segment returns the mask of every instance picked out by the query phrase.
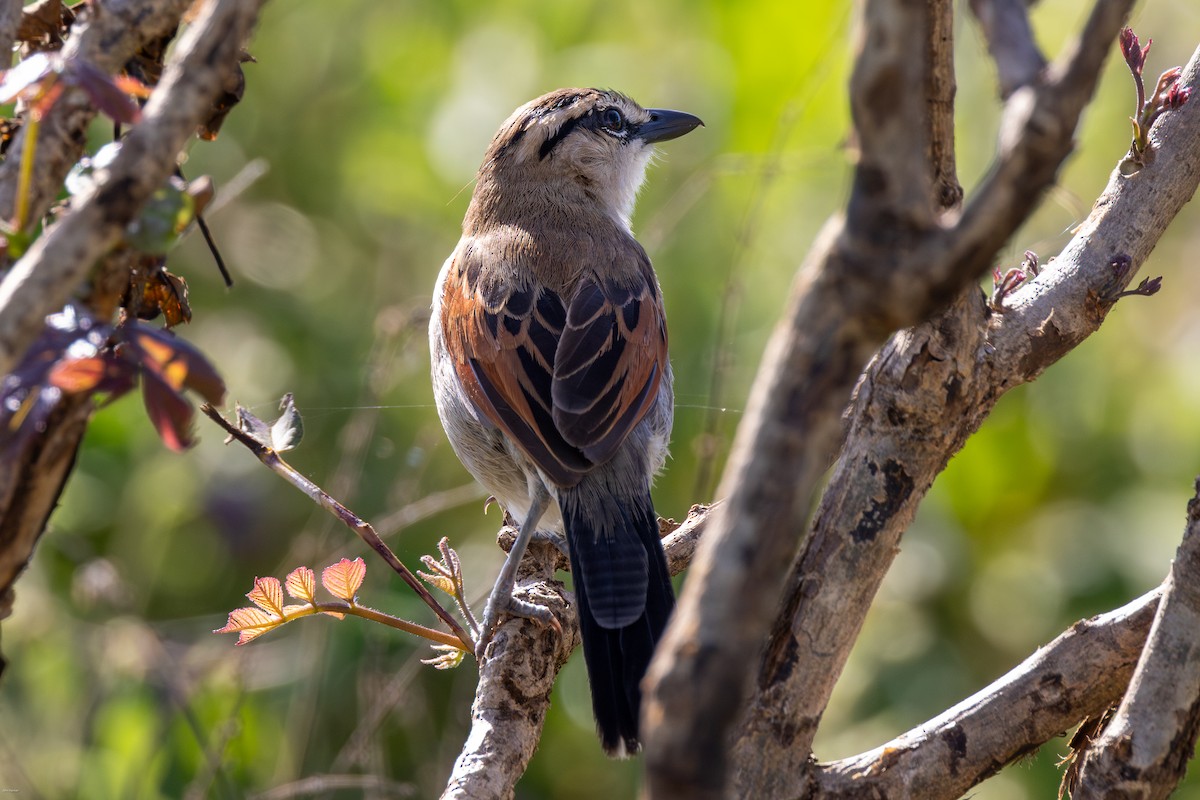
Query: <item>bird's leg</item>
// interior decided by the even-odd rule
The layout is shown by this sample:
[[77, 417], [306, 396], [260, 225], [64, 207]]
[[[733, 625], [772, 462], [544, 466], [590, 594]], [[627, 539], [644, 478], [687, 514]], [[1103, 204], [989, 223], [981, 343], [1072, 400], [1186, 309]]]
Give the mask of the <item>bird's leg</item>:
[[528, 512], [519, 529], [517, 537], [499, 574], [485, 607], [475, 651], [477, 658], [482, 657], [498, 626], [500, 614], [504, 612], [557, 627], [553, 614], [546, 607], [520, 600], [513, 596], [518, 566], [550, 501], [549, 494], [539, 480], [530, 480], [532, 498]]

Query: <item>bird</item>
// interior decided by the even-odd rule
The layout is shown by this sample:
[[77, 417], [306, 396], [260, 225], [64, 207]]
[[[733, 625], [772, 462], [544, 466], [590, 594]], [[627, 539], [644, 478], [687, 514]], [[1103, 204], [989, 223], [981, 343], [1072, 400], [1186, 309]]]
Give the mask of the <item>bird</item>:
[[517, 566], [535, 532], [566, 542], [598, 735], [608, 756], [623, 757], [639, 752], [640, 685], [675, 603], [651, 495], [651, 483], [666, 461], [673, 418], [672, 376], [662, 292], [650, 260], [630, 228], [634, 203], [656, 144], [679, 137], [704, 124], [692, 113], [642, 107], [621, 92], [564, 87], [520, 106], [500, 127], [485, 152], [457, 246], [445, 262], [435, 284], [429, 333], [433, 386], [438, 413], [455, 455], [514, 520], [519, 532], [486, 604], [475, 649], [482, 659], [502, 613], [553, 622], [548, 609], [512, 597]]

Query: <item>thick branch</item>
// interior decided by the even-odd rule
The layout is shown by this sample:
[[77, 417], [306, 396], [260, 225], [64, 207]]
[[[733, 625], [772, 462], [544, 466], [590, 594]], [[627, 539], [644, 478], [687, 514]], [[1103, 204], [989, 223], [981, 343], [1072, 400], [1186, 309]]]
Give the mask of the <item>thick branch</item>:
[[132, 220], [147, 198], [173, 174], [178, 154], [199, 124], [210, 114], [213, 101], [237, 65], [241, 47], [248, 36], [262, 1], [212, 0], [178, 45], [180, 49], [145, 108], [143, 120], [130, 131], [111, 166], [99, 175], [93, 191], [76, 199], [71, 209], [33, 244], [0, 284], [0, 374], [11, 370], [17, 358], [40, 332], [43, 318], [61, 307], [79, 287], [96, 261], [120, 240], [126, 225]]
[[899, 539], [937, 473], [969, 434], [952, 423], [971, 411], [974, 394], [947, 391], [970, 377], [984, 336], [986, 310], [978, 289], [972, 288], [949, 310], [933, 321], [896, 335], [871, 363], [857, 394], [845, 446], [817, 510], [806, 547], [785, 584], [784, 599], [770, 635], [750, 703], [733, 747], [734, 779], [739, 795], [770, 797], [797, 794], [808, 779], [811, 745], [823, 712], [877, 590], [898, 549]]
[[901, 736], [873, 750], [850, 758], [817, 767], [818, 796], [823, 798], [910, 797], [926, 800], [953, 800], [990, 775], [1076, 724], [1081, 718], [1101, 712], [1120, 697], [1130, 679], [1162, 593], [1161, 587], [1118, 610], [1079, 622], [989, 687]]
[[[1095, 74], [1127, 13], [1130, 2], [1103, 0], [1089, 21], [1082, 40], [1047, 84], [1020, 99], [1033, 112], [1020, 115], [1026, 135], [1004, 144], [995, 170], [980, 197], [993, 212], [987, 238], [979, 234], [977, 217], [968, 212], [953, 230], [922, 236], [921, 215], [906, 209], [883, 209], [889, 198], [904, 196], [887, 185], [887, 170], [859, 168], [846, 226], [831, 221], [798, 276], [788, 313], [773, 337], [760, 371], [726, 473], [727, 502], [714, 516], [673, 621], [651, 668], [645, 715], [651, 794], [656, 797], [720, 797], [725, 779], [724, 750], [727, 732], [739, 710], [747, 669], [746, 654], [758, 648], [776, 604], [784, 563], [793, 554], [825, 452], [832, 451], [841, 435], [839, 417], [854, 382], [870, 354], [891, 328], [913, 324], [955, 295], [986, 266], [1052, 182], [1058, 165], [1068, 152], [1077, 117], [1095, 86]], [[895, 21], [916, 16], [916, 30], [924, 31], [923, 6], [870, 4], [865, 25], [888, 27], [895, 36], [912, 27]], [[896, 52], [887, 48], [860, 51], [855, 75], [883, 68], [906, 69], [885, 60]], [[1042, 119], [1053, 102], [1054, 125]], [[857, 226], [854, 220], [876, 222], [868, 231]], [[888, 144], [903, 153], [908, 149], [903, 141]], [[856, 92], [876, 84], [855, 82]], [[978, 249], [966, 251], [965, 241], [973, 241]], [[907, 134], [923, 144], [920, 132]]]
[[1197, 494], [1188, 505], [1188, 524], [1165, 587], [1165, 591], [1135, 673], [1118, 710], [1101, 737], [1089, 746], [1080, 774], [1079, 787], [1071, 796], [1077, 800], [1100, 798], [1151, 800], [1168, 797], [1182, 780], [1200, 732], [1200, 644], [1196, 634], [1200, 627], [1200, 478], [1196, 483]]
[[[739, 710], [747, 655], [759, 647], [784, 565], [791, 557], [814, 487], [842, 432], [838, 419], [856, 375], [888, 329], [889, 322], [873, 312], [879, 285], [872, 286], [872, 267], [892, 268], [895, 260], [884, 255], [934, 222], [930, 178], [923, 166], [927, 139], [923, 133], [925, 63], [910, 52], [928, 26], [925, 5], [877, 1], [868, 4], [852, 85], [852, 108], [862, 154], [846, 223], [836, 218], [828, 222], [797, 276], [787, 314], [768, 346], [718, 495], [730, 498], [714, 513], [671, 624], [650, 668], [642, 716], [652, 797], [717, 797], [723, 793], [726, 730]], [[857, 241], [846, 235], [845, 226], [864, 235]]]
[[[1155, 130], [1161, 163], [1128, 179], [1114, 169], [1108, 187], [1067, 248], [1036, 279], [1010, 296], [1001, 314], [988, 309], [978, 289], [970, 288], [953, 307], [921, 326], [897, 334], [873, 360], [857, 392], [845, 447], [814, 519], [810, 540], [788, 579], [783, 608], [768, 641], [750, 709], [734, 744], [739, 788], [747, 796], [802, 784], [808, 755], [821, 715], [871, 602], [928, 487], [1007, 390], [1033, 379], [1096, 330], [1136, 270], [1113, 269], [1114, 255], [1126, 255], [1140, 265], [1200, 183], [1200, 107], [1190, 103], [1162, 120]], [[1200, 50], [1188, 68], [1186, 81], [1195, 82]]]

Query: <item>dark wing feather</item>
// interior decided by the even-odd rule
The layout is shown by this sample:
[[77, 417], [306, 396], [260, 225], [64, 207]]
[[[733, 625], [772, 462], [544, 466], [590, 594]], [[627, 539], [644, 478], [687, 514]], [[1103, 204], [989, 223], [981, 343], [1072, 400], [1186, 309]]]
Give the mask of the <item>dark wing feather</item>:
[[609, 459], [656, 400], [659, 383], [666, 366], [667, 346], [664, 318], [656, 284], [649, 270], [639, 272], [631, 285], [607, 285], [585, 279], [569, 306], [554, 365], [551, 391], [554, 423], [566, 442], [580, 449], [589, 460], [599, 464]]
[[544, 287], [501, 285], [481, 267], [482, 256], [467, 245], [456, 255], [443, 285], [442, 326], [447, 348], [455, 356], [456, 373], [469, 398], [486, 418], [508, 434], [557, 486], [574, 486], [591, 468], [608, 460], [650, 408], [666, 365], [667, 342], [661, 303], [649, 262], [639, 250], [638, 272], [625, 283], [603, 282], [593, 275], [582, 279], [567, 306], [556, 293]]
[[442, 301], [442, 327], [446, 346], [455, 359], [456, 374], [467, 395], [481, 414], [511, 437], [554, 483], [563, 486], [574, 486], [593, 465], [578, 448], [567, 443], [555, 427], [550, 399], [554, 356], [565, 315], [561, 302], [552, 292], [525, 287], [483, 286], [477, 269], [472, 270], [474, 256], [468, 247], [455, 257], [444, 283]]

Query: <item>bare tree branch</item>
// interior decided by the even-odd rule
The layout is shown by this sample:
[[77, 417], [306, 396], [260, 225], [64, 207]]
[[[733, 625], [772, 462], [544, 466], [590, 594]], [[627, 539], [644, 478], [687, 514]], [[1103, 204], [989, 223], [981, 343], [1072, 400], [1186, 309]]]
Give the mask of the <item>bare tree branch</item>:
[[[572, 596], [554, 576], [556, 570], [568, 568], [566, 560], [554, 546], [535, 541], [521, 564], [516, 591], [518, 598], [548, 607], [559, 624], [562, 634], [526, 618], [509, 618], [501, 626], [480, 665], [480, 680], [472, 710], [472, 727], [443, 793], [443, 800], [486, 800], [511, 797], [539, 742], [552, 688], [558, 673], [581, 640]], [[660, 519], [660, 530], [671, 530], [663, 539], [669, 567], [673, 576], [686, 568], [709, 514], [710, 507], [694, 506], [682, 524]], [[501, 532], [502, 546], [509, 547], [514, 536], [509, 528]]]
[[[882, 250], [899, 251], [916, 231], [933, 226], [930, 177], [924, 170], [923, 94], [925, 63], [910, 52], [927, 25], [924, 4], [903, 5], [879, 0], [866, 4], [866, 23], [852, 82], [852, 108], [862, 154], [847, 218], [828, 222], [798, 274], [787, 313], [768, 346], [718, 494], [729, 498], [713, 515], [669, 629], [649, 670], [643, 721], [651, 796], [716, 797], [723, 793], [726, 729], [739, 710], [747, 654], [757, 650], [773, 607], [782, 567], [791, 557], [816, 481], [842, 433], [838, 415], [863, 364], [888, 331], [888, 320], [880, 318], [876, 294], [886, 293], [886, 282], [871, 285], [874, 269], [896, 267]], [[854, 242], [847, 229], [863, 232], [869, 239]], [[778, 479], [787, 473], [795, 476], [794, 484]]]
[[[1132, 264], [1141, 264], [1200, 183], [1200, 106], [1189, 104], [1162, 119], [1154, 133], [1162, 161], [1128, 179], [1114, 168], [1108, 187], [1065, 250], [1037, 278], [1011, 294], [1001, 313], [993, 313], [973, 286], [948, 310], [918, 327], [898, 333], [873, 360], [856, 393], [846, 445], [813, 520], [809, 541], [788, 579], [783, 608], [768, 641], [748, 712], [735, 740], [737, 786], [748, 797], [781, 786], [800, 786], [818, 723], [871, 602], [929, 485], [1009, 389], [1031, 380], [1097, 329], [1136, 270], [1113, 268], [1114, 256], [1126, 255]], [[1200, 50], [1186, 73], [1192, 86]]]
[[817, 767], [818, 796], [823, 798], [912, 797], [924, 800], [952, 800], [995, 772], [1076, 724], [1083, 717], [1100, 712], [1119, 697], [1130, 679], [1163, 592], [1160, 587], [1122, 608], [1075, 624], [1016, 668], [980, 692], [899, 737], [875, 749], [847, 759]]
[[663, 535], [663, 543], [667, 558], [670, 575], [678, 575], [690, 565], [696, 548], [707, 526], [707, 521], [712, 511], [719, 504], [701, 505], [693, 505], [683, 523], [676, 523], [672, 520], [660, 520], [660, 531]]
[[[64, 59], [81, 59], [109, 75], [119, 71], [126, 61], [149, 42], [168, 33], [176, 27], [193, 0], [100, 0], [82, 9], [62, 50]], [[39, 126], [35, 163], [28, 197], [31, 221], [42, 216], [56, 197], [68, 172], [82, 155], [86, 142], [84, 133], [97, 111], [83, 90], [72, 87], [65, 91]], [[0, 219], [14, 219], [19, 167], [28, 132], [24, 129], [17, 134], [0, 169]]]
[[551, 544], [534, 541], [521, 564], [514, 596], [549, 608], [563, 631], [561, 635], [526, 618], [509, 618], [498, 629], [480, 663], [480, 677], [472, 709], [472, 727], [448, 781], [442, 800], [487, 800], [513, 797], [514, 788], [538, 745], [556, 676], [580, 640], [576, 615], [570, 607], [574, 601], [553, 575], [561, 554]]
[[[123, 144], [119, 157], [97, 183], [97, 189], [42, 235], [0, 285], [0, 327], [6, 331], [2, 372], [7, 372], [27, 341], [40, 332], [44, 316], [60, 307], [67, 297], [76, 291], [98, 260], [102, 263], [93, 286], [93, 304], [99, 313], [110, 313], [128, 280], [128, 261], [116, 256], [102, 257], [144, 199], [173, 173], [177, 154], [198, 123], [206, 117], [225, 73], [236, 67], [239, 50], [256, 15], [257, 4], [223, 0], [194, 23], [188, 43], [181, 43], [173, 58], [173, 66], [147, 105], [145, 117]], [[45, 431], [22, 442], [20, 450], [7, 452], [0, 466], [0, 619], [11, 607], [13, 582], [28, 560], [69, 473], [93, 406], [90, 399], [82, 395], [62, 398], [46, 422]], [[168, 4], [114, 0], [90, 6], [98, 16], [90, 25], [76, 24], [78, 47], [106, 69], [116, 69], [107, 58], [123, 60], [150, 36], [126, 30], [145, 20], [152, 32], [165, 23]], [[39, 163], [38, 179], [58, 169], [57, 162]], [[57, 146], [39, 141], [39, 156]], [[0, 196], [4, 191], [4, 168], [0, 166]], [[54, 180], [61, 181], [67, 169], [65, 165]], [[119, 55], [104, 56], [111, 45]], [[18, 156], [10, 155], [6, 167]]]
[[7, 54], [7, 58], [0, 63], [0, 69], [7, 69], [11, 63], [11, 55], [16, 35], [22, 16], [23, 0], [1, 0], [0, 5], [0, 53]]
[[130, 131], [111, 166], [99, 175], [93, 191], [76, 199], [68, 213], [38, 238], [0, 283], [0, 373], [11, 371], [16, 359], [40, 332], [44, 317], [60, 308], [78, 288], [95, 262], [118, 240], [145, 200], [174, 173], [178, 154], [199, 124], [210, 115], [212, 103], [237, 65], [241, 48], [252, 28], [263, 0], [243, 2], [212, 0], [181, 41], [178, 53], [145, 107], [143, 120]]
[[1184, 776], [1200, 730], [1200, 621], [1200, 478], [1196, 483], [1197, 494], [1188, 504], [1188, 525], [1165, 585], [1163, 596], [1131, 683], [1117, 711], [1099, 739], [1091, 743], [1083, 760], [1077, 789], [1071, 796], [1077, 800], [1092, 798], [1137, 798], [1144, 800], [1169, 797]]
[[970, 6], [980, 25], [997, 68], [1000, 93], [1002, 98], [1007, 98], [1020, 88], [1035, 83], [1047, 63], [1036, 44], [1028, 17], [1026, 3], [1021, 0], [971, 0]]
[[926, 80], [926, 125], [929, 130], [925, 163], [931, 167], [935, 209], [940, 212], [957, 208], [962, 201], [963, 191], [957, 176], [955, 141], [954, 103], [957, 87], [954, 68], [953, 5], [949, 3], [931, 4], [928, 24], [929, 28], [923, 39], [926, 45], [925, 61], [929, 64], [929, 73]]
[[803, 554], [788, 577], [782, 605], [765, 649], [752, 697], [733, 749], [735, 785], [744, 796], [777, 796], [805, 783], [813, 739], [823, 712], [879, 586], [920, 501], [953, 450], [946, 437], [955, 416], [964, 414], [973, 398], [946, 391], [970, 376], [985, 333], [977, 321], [987, 313], [978, 290], [972, 288], [962, 300], [936, 320], [897, 335], [872, 362], [857, 395], [847, 442], [820, 503]]
[[[1009, 103], [1008, 116], [1020, 134], [1002, 141], [996, 168], [956, 226], [941, 233], [925, 226], [932, 218], [928, 176], [894, 165], [882, 149], [919, 158], [924, 152], [924, 122], [905, 130], [887, 112], [905, 103], [905, 88], [872, 75], [912, 75], [911, 53], [893, 43], [929, 31], [924, 6], [876, 1], [865, 8], [866, 40], [875, 46], [860, 49], [853, 81], [855, 124], [864, 148], [844, 226], [835, 219], [826, 228], [797, 278], [789, 310], [769, 345], [726, 471], [726, 502], [714, 516], [673, 621], [651, 668], [644, 718], [651, 793], [655, 797], [717, 797], [724, 791], [726, 735], [738, 712], [747, 673], [746, 653], [759, 647], [777, 598], [784, 562], [791, 557], [819, 476], [823, 454], [832, 450], [841, 433], [839, 413], [868, 356], [890, 330], [915, 323], [954, 296], [985, 267], [1053, 181], [1058, 166], [1070, 150], [1075, 124], [1095, 85], [1098, 70], [1128, 12], [1132, 0], [1100, 0], [1080, 39], [1039, 87], [1018, 93]], [[882, 110], [866, 118], [857, 115], [870, 91]], [[796, 476], [791, 486], [778, 479], [783, 473]], [[909, 182], [902, 188], [888, 182], [898, 176]], [[926, 85], [922, 63], [915, 87]], [[875, 137], [882, 130], [901, 138]]]

